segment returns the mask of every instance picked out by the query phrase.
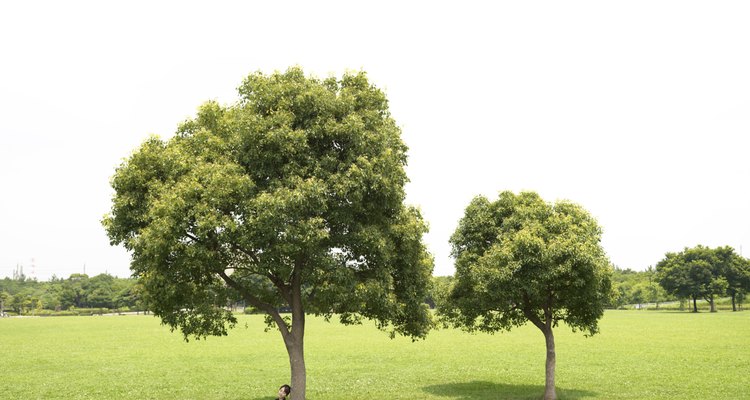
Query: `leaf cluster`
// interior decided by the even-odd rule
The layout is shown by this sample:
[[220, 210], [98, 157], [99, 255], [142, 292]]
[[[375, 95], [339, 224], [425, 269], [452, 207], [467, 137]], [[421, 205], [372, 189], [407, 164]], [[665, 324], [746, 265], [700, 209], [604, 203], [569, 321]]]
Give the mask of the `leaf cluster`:
[[661, 286], [669, 293], [681, 298], [703, 298], [708, 299], [712, 296], [726, 294], [733, 295], [746, 293], [750, 291], [750, 262], [735, 253], [734, 249], [728, 246], [713, 248], [699, 245], [691, 248], [687, 247], [680, 252], [669, 252], [656, 266], [656, 272]]
[[512, 193], [505, 191], [493, 202], [482, 196], [477, 197], [471, 202], [451, 239], [452, 253], [456, 260], [456, 280], [447, 302], [441, 313], [449, 322], [467, 329], [491, 332], [507, 330], [530, 321], [541, 328], [548, 328], [564, 321], [575, 330], [579, 329], [591, 334], [597, 333], [597, 321], [601, 316], [611, 288], [611, 267], [600, 244], [601, 230], [593, 217], [578, 205], [565, 201], [548, 204], [538, 194], [531, 192]]
[[360, 316], [376, 319], [381, 326], [421, 338], [427, 332], [429, 316], [422, 304], [433, 263], [420, 238], [427, 229], [418, 210], [404, 205], [406, 147], [400, 139], [400, 131], [389, 113], [385, 94], [369, 83], [364, 73], [346, 74], [340, 79], [306, 77], [300, 67], [268, 75], [253, 73], [239, 87], [240, 100], [226, 107], [210, 101], [201, 106], [196, 117], [181, 124], [174, 138], [165, 141], [153, 136], [119, 167], [111, 182], [115, 192], [111, 213], [102, 221], [113, 244], [122, 244], [133, 253], [132, 270], [144, 283], [154, 310], [168, 325], [181, 328], [186, 335], [223, 334], [223, 323], [234, 323], [233, 316], [218, 309], [229, 299], [239, 296], [266, 313], [291, 304], [292, 295], [302, 292], [305, 311], [326, 315], [341, 313], [345, 322], [356, 322]]

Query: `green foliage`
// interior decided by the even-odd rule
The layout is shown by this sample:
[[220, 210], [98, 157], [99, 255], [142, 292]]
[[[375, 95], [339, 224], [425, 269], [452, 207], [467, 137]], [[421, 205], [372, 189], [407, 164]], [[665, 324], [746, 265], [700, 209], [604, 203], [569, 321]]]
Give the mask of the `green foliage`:
[[547, 324], [555, 325], [564, 320], [571, 328], [593, 334], [599, 329], [597, 323], [610, 296], [610, 265], [600, 245], [601, 231], [595, 220], [580, 206], [568, 202], [546, 203], [536, 193], [524, 192], [517, 195], [504, 191], [494, 203], [481, 196], [471, 202], [451, 239], [456, 265], [456, 282], [449, 298], [449, 306], [440, 310], [447, 319], [470, 330], [476, 329], [488, 332], [507, 330], [531, 320], [537, 327]]
[[736, 254], [732, 248], [728, 246], [713, 249], [701, 245], [691, 248], [686, 248], [680, 253], [667, 253], [664, 259], [657, 264], [656, 269], [660, 285], [669, 293], [683, 299], [688, 298], [693, 300], [694, 309], [697, 313], [696, 299], [702, 298], [713, 304], [715, 296], [728, 294], [735, 303], [739, 294], [741, 298], [743, 294], [750, 290], [750, 262]]
[[52, 316], [80, 316], [81, 314], [80, 312], [73, 310], [61, 311], [57, 311], [45, 310], [38, 315], [43, 316], [47, 315]]
[[58, 311], [64, 311], [75, 307], [80, 308], [85, 308], [89, 307], [111, 309], [124, 308], [143, 309], [135, 292], [136, 288], [136, 283], [135, 279], [117, 278], [107, 274], [101, 274], [91, 278], [84, 274], [73, 274], [67, 279], [53, 277], [49, 282], [43, 282], [27, 279], [13, 279], [7, 278], [0, 280], [0, 292], [5, 292], [9, 296], [5, 302], [6, 309], [13, 309], [16, 313], [37, 315], [50, 314], [41, 310]]
[[12, 296], [6, 291], [0, 290], [0, 307], [4, 313], [7, 304], [8, 307], [13, 300], [13, 296]]
[[546, 355], [544, 400], [556, 400], [555, 377], [556, 356], [553, 329], [562, 321], [574, 330], [583, 330], [587, 336], [598, 332], [598, 323], [611, 296], [611, 267], [600, 244], [601, 231], [596, 221], [581, 206], [565, 201], [548, 204], [535, 192], [523, 192], [517, 195], [506, 191], [493, 203], [480, 195], [471, 202], [451, 239], [453, 255], [456, 259], [455, 281], [445, 306], [438, 309], [448, 322], [470, 331], [496, 332], [513, 328], [530, 322], [545, 335]]
[[201, 106], [196, 117], [180, 125], [176, 137], [166, 141], [150, 137], [117, 171], [111, 183], [115, 190], [112, 211], [103, 221], [113, 244], [122, 244], [133, 253], [132, 269], [144, 286], [144, 300], [166, 323], [196, 337], [226, 333], [226, 323], [233, 324], [236, 318], [219, 308], [238, 296], [272, 315], [277, 307], [290, 306], [295, 290], [300, 290], [305, 311], [326, 315], [339, 311], [345, 321], [356, 320], [356, 314], [375, 319], [401, 333], [423, 338], [429, 326], [428, 314], [422, 304], [433, 263], [420, 240], [426, 229], [418, 210], [404, 206], [406, 147], [400, 139], [400, 131], [389, 114], [384, 94], [368, 82], [364, 73], [343, 75], [342, 80], [306, 78], [300, 68], [290, 68], [286, 73], [252, 74], [239, 86], [240, 102], [224, 107], [211, 101]]
[[646, 306], [641, 303], [651, 303], [655, 308], [659, 309], [662, 302], [674, 300], [676, 298], [670, 295], [659, 285], [655, 270], [651, 266], [645, 271], [634, 271], [630, 269], [622, 269], [615, 267], [613, 271], [612, 280], [612, 295], [608, 303], [608, 308], [622, 308], [626, 305], [632, 305], [635, 307]]
[[[238, 320], [225, 306], [240, 299], [267, 314], [269, 324], [276, 323], [289, 352], [295, 398], [305, 399], [304, 326], [306, 312], [330, 318], [336, 312], [344, 323], [359, 323], [362, 317], [375, 320], [378, 328], [422, 339], [431, 327], [431, 316], [423, 302], [428, 293], [433, 262], [421, 239], [427, 228], [418, 210], [404, 204], [406, 148], [400, 138], [400, 131], [389, 113], [385, 95], [369, 83], [364, 73], [346, 74], [340, 80], [307, 78], [300, 68], [291, 68], [284, 73], [249, 75], [239, 88], [240, 101], [225, 107], [211, 101], [201, 106], [196, 117], [179, 125], [176, 136], [166, 142], [152, 136], [118, 168], [111, 182], [115, 192], [111, 213], [102, 221], [113, 244], [121, 244], [133, 254], [132, 269], [142, 286], [141, 299], [166, 324], [183, 332], [185, 338], [225, 335]], [[289, 319], [280, 316], [281, 307], [292, 311]]]
[[432, 276], [432, 286], [428, 297], [426, 301], [432, 308], [436, 308], [445, 307], [447, 301], [454, 282], [453, 276]]

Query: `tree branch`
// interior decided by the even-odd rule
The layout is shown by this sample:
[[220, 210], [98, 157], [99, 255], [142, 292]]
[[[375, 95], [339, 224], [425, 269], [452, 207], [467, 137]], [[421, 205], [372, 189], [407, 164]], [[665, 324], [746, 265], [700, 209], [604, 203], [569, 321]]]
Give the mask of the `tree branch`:
[[259, 265], [260, 261], [256, 254], [253, 252], [248, 251], [244, 249], [235, 243], [229, 242], [229, 244], [233, 249], [238, 251], [244, 254], [250, 258], [253, 262]]
[[530, 301], [528, 294], [525, 291], [522, 296], [523, 298], [523, 305], [521, 309], [524, 315], [530, 321], [536, 326], [543, 332], [545, 332], [545, 325], [537, 315], [532, 311]]
[[223, 270], [218, 272], [219, 276], [223, 279], [226, 284], [236, 290], [242, 295], [244, 299], [257, 308], [262, 310], [271, 316], [275, 322], [276, 322], [285, 338], [290, 334], [290, 328], [280, 315], [277, 309], [271, 305], [262, 301], [248, 291], [245, 287], [241, 285], [229, 276]]

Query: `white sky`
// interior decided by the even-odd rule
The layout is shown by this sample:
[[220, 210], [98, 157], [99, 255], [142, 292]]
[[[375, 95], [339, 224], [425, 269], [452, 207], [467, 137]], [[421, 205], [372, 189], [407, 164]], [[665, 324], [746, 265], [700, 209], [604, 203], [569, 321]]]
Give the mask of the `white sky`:
[[204, 3], [136, 1], [122, 2], [34, 1], [0, 2], [0, 277], [10, 276], [17, 264], [40, 280], [85, 271], [92, 276], [106, 271], [120, 277], [129, 276], [129, 255], [121, 248], [111, 248], [99, 220], [109, 211], [112, 192], [108, 182], [116, 166], [152, 132], [167, 137], [207, 99], [230, 103], [237, 98], [235, 89], [248, 73], [302, 66], [308, 74], [324, 77], [350, 70], [366, 70], [372, 82], [387, 92], [392, 112], [410, 149], [408, 201], [421, 207], [432, 228], [426, 240], [436, 259], [435, 275], [453, 274], [448, 240], [471, 197], [480, 193], [494, 198], [500, 190], [536, 190], [549, 201], [565, 198], [581, 204], [597, 217], [604, 230], [603, 244], [614, 265], [640, 270], [659, 261], [665, 253], [700, 244], [711, 246], [729, 245], [750, 254], [750, 167], [747, 160], [750, 124], [750, 3], [743, 1], [596, 1], [562, 2], [324, 2], [208, 2]]

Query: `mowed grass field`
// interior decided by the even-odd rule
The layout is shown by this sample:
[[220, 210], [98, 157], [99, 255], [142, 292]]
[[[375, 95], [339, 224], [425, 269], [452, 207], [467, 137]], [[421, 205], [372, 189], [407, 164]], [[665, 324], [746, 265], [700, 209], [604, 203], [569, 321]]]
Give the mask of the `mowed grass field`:
[[[240, 316], [240, 323], [228, 336], [186, 343], [178, 332], [172, 333], [153, 316], [107, 316], [93, 317], [6, 318], [0, 320], [0, 399], [230, 399], [271, 400], [280, 384], [289, 382], [288, 360], [278, 331], [265, 332], [261, 316]], [[538, 399], [543, 394], [545, 349], [542, 333], [530, 325], [497, 335], [470, 334], [450, 329], [433, 331], [426, 340], [414, 342], [404, 337], [392, 340], [369, 324], [347, 327], [309, 316], [306, 334], [306, 355], [309, 399]], [[608, 311], [601, 322], [601, 333], [589, 339], [562, 326], [556, 329], [558, 397], [564, 399], [750, 399], [750, 312], [690, 313], [668, 312]]]

